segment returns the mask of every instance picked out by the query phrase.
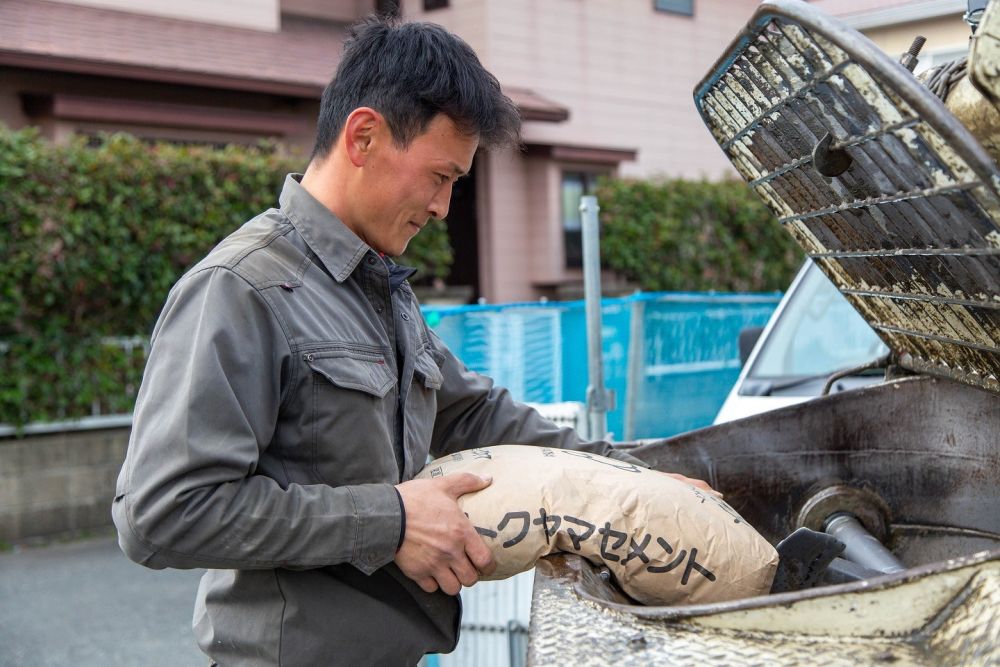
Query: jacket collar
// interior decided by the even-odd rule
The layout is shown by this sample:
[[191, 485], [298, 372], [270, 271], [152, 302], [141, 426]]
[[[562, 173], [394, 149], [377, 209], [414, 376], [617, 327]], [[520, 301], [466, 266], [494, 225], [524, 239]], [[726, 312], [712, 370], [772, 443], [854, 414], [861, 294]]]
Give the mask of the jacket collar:
[[279, 204], [282, 211], [329, 272], [339, 283], [347, 279], [367, 253], [374, 251], [346, 226], [341, 220], [303, 188], [301, 184], [302, 174], [287, 174], [279, 199]]

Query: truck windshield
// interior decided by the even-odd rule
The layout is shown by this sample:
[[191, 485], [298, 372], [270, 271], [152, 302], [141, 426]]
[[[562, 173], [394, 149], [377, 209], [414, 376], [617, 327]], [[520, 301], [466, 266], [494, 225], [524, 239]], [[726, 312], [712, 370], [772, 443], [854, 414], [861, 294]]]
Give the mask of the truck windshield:
[[748, 378], [774, 381], [824, 375], [863, 364], [887, 353], [888, 349], [880, 340], [872, 329], [814, 263], [810, 262], [805, 274], [781, 313], [748, 374]]

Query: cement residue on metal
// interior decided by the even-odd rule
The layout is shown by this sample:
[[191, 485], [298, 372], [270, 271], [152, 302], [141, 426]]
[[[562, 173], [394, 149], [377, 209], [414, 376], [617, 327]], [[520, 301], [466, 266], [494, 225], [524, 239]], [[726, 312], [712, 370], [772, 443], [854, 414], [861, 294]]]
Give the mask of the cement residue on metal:
[[849, 287], [854, 283], [844, 270], [836, 259], [830, 258], [817, 258], [815, 261], [819, 264], [824, 273], [829, 276], [835, 285], [839, 288]]
[[971, 80], [967, 77], [961, 79], [951, 87], [945, 100], [945, 105], [964, 125], [987, 151], [995, 161], [1000, 159], [1000, 112], [974, 86]]
[[923, 169], [931, 179], [935, 188], [955, 186], [958, 182], [951, 174], [936, 163], [928, 163], [927, 157], [929, 150], [920, 138], [927, 139], [927, 135], [920, 131], [920, 126], [924, 124], [919, 122], [916, 126], [904, 127], [891, 131], [910, 152], [916, 161], [922, 164]]
[[828, 56], [833, 64], [837, 65], [849, 61], [849, 56], [839, 47], [832, 43], [819, 33], [810, 33], [816, 43]]
[[855, 89], [875, 112], [885, 125], [892, 125], [902, 122], [904, 117], [900, 111], [884, 93], [881, 88], [864, 69], [852, 62], [842, 70], [844, 78], [852, 84]]
[[557, 572], [572, 572], [561, 565], [540, 567], [536, 579], [529, 657], [530, 665], [704, 665], [707, 659], [716, 664], [739, 665], [805, 664], [848, 665], [890, 663], [897, 665], [988, 664], [1000, 654], [1000, 644], [995, 640], [998, 627], [998, 560], [994, 559], [964, 567], [961, 560], [942, 563], [943, 570], [923, 576], [907, 575], [894, 584], [862, 585], [848, 592], [837, 592], [800, 599], [794, 593], [781, 603], [672, 620], [654, 618], [656, 609], [634, 608], [634, 613], [579, 596], [572, 578], [552, 577]]
[[[839, 118], [846, 118], [851, 116], [851, 112], [845, 107], [840, 97], [829, 96], [833, 103], [831, 106], [834, 113], [829, 113], [824, 101], [811, 90], [802, 96], [822, 113], [823, 119], [837, 125], [840, 131], [839, 135], [834, 136], [834, 145], [841, 148], [847, 143], [856, 142], [857, 138], [848, 138], [846, 129], [839, 123]], [[872, 133], [879, 129], [877, 125], [871, 124], [864, 128], [865, 133]], [[842, 80], [837, 74], [827, 80], [832, 83], [834, 79]]]
[[803, 31], [797, 25], [790, 23], [782, 23], [781, 28], [788, 39], [798, 50], [810, 58], [813, 70], [826, 69], [830, 69], [835, 64], [828, 54], [823, 52], [819, 46]]
[[983, 334], [973, 318], [965, 311], [958, 312], [947, 306], [939, 307], [935, 304], [911, 299], [895, 299], [892, 294], [882, 297], [866, 300], [879, 318], [872, 324], [880, 328], [889, 327], [921, 337], [951, 339], [991, 347], [996, 347], [987, 335]]
[[734, 66], [727, 75], [733, 78], [740, 86], [744, 90], [752, 97], [758, 109], [758, 115], [771, 108], [778, 102], [777, 98], [772, 99], [767, 96], [751, 78], [746, 76], [744, 72], [734, 62]]
[[716, 113], [716, 117], [723, 121], [727, 139], [730, 138], [743, 128], [743, 124], [738, 121], [730, 104], [723, 94], [717, 88], [710, 93], [712, 101], [714, 102], [714, 110]]
[[798, 238], [808, 254], [815, 254], [827, 252], [828, 250], [824, 244], [818, 239], [803, 221], [791, 221], [785, 226]]
[[718, 86], [716, 90], [722, 103], [728, 111], [736, 127], [740, 130], [744, 128], [753, 126], [757, 118], [757, 116], [748, 110], [737, 95], [731, 90], [723, 86]]
[[782, 198], [778, 196], [770, 184], [765, 182], [755, 186], [754, 190], [758, 193], [774, 214], [780, 219], [788, 217], [795, 213]]
[[[879, 63], [875, 53], [859, 52], [857, 62], [820, 34], [784, 17], [753, 26], [747, 47], [727, 61], [727, 70], [718, 73], [711, 90], [701, 96], [710, 127], [725, 127], [725, 133], [714, 132], [736, 168], [807, 253], [832, 259], [821, 264], [836, 286], [870, 293], [851, 297], [852, 303], [878, 326], [882, 339], [898, 350], [917, 354], [937, 366], [957, 369], [993, 368], [998, 363], [994, 315], [983, 308], [1000, 302], [993, 273], [997, 264], [981, 252], [960, 257], [975, 248], [1000, 249], [1000, 173], [986, 169], [955, 128], [931, 109], [941, 104], [929, 91], [924, 98], [903, 90], [892, 63]], [[813, 172], [812, 152], [825, 131], [834, 135], [833, 150], [846, 150], [853, 161], [844, 175], [827, 179]], [[1000, 113], [986, 126], [1000, 134]], [[955, 249], [938, 260], [924, 256]], [[945, 303], [941, 298], [984, 303]], [[843, 263], [831, 260], [846, 252]]]
[[934, 292], [936, 295], [948, 298], [962, 299], [966, 298], [964, 294], [961, 290], [952, 291], [948, 286], [943, 283], [938, 283], [935, 287]]
[[765, 103], [761, 104], [755, 99], [753, 94], [747, 90], [746, 86], [729, 72], [720, 79], [720, 85], [724, 86], [734, 100], [739, 102], [747, 111], [750, 119], [752, 120], [763, 114], [770, 107]]
[[969, 74], [974, 84], [984, 95], [995, 103], [1000, 102], [1000, 12], [999, 3], [993, 2], [987, 6], [971, 43], [969, 62]]
[[[994, 393], [1000, 392], [1000, 381], [998, 377], [1000, 373], [1000, 367], [993, 372], [980, 372], [976, 370], [965, 372], [957, 371], [951, 368], [944, 356], [944, 352], [939, 345], [935, 353], [905, 352], [900, 355], [900, 365], [914, 371], [945, 377], [981, 388]], [[901, 346], [896, 349], [906, 349]]]
[[779, 97], [779, 102], [789, 97], [793, 92], [790, 86], [780, 75], [775, 68], [765, 57], [762, 51], [759, 49], [748, 58], [751, 64], [754, 68], [762, 77], [763, 81], [773, 89]]
[[770, 51], [775, 56], [773, 60], [777, 68], [789, 82], [793, 90], [800, 91], [813, 83], [813, 76], [801, 54], [782, 36], [776, 36], [772, 38], [777, 42], [777, 49]]
[[778, 51], [782, 57], [783, 63], [788, 72], [794, 87], [799, 89], [808, 80], [812, 78], [812, 67], [792, 42], [791, 42], [783, 32], [778, 34], [773, 35], [772, 38], [777, 43]]
[[752, 181], [762, 177], [766, 171], [752, 151], [754, 144], [754, 136], [757, 131], [751, 131], [730, 145], [730, 156], [740, 160], [742, 164], [737, 166], [741, 174], [746, 178], [749, 176], [748, 180]]
[[962, 183], [974, 183], [978, 180], [970, 166], [959, 156], [937, 132], [926, 123], [920, 123], [915, 126], [917, 132], [925, 141], [928, 146], [954, 175], [953, 180]]
[[714, 90], [706, 94], [702, 101], [702, 105], [704, 110], [704, 116], [711, 119], [708, 126], [720, 143], [725, 142], [732, 134], [731, 122], [715, 98]]
[[965, 596], [951, 613], [945, 616], [938, 627], [933, 628], [927, 643], [931, 655], [939, 659], [941, 664], [1000, 664], [1000, 615], [994, 614], [984, 616], [976, 611], [982, 609], [1000, 609], [1000, 577], [994, 572], [983, 572], [976, 575], [970, 582]]
[[[982, 184], [973, 189], [971, 193], [977, 204], [981, 207], [988, 217], [994, 227], [1000, 226], [1000, 201], [995, 194], [995, 188], [990, 188]], [[1000, 249], [1000, 230], [994, 230], [983, 236], [985, 245], [994, 247]]]
[[988, 330], [982, 326], [978, 320], [972, 315], [966, 306], [951, 304], [944, 304], [942, 310], [956, 329], [960, 328], [966, 335], [959, 337], [977, 342], [985, 347], [993, 347], [1000, 353], [1000, 332], [995, 328]]
[[716, 88], [724, 102], [729, 106], [732, 115], [740, 128], [752, 126], [757, 120], [758, 114], [748, 108], [740, 94], [729, 86], [725, 84], [724, 80], [720, 80]]

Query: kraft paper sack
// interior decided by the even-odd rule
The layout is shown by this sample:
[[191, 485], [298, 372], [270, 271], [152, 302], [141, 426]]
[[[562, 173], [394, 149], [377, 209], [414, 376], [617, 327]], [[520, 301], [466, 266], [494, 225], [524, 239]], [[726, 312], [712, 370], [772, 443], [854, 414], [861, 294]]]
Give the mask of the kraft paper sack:
[[502, 445], [464, 451], [437, 459], [426, 466], [416, 477], [431, 478], [463, 472], [493, 477], [490, 487], [458, 498], [458, 502], [493, 553], [498, 569], [487, 579], [503, 579], [533, 567], [537, 559], [553, 552], [577, 553], [594, 563], [606, 565], [626, 594], [646, 605], [673, 605], [711, 603], [768, 593], [779, 559], [774, 548], [723, 501], [673, 477], [616, 460], [582, 452], [528, 446]]

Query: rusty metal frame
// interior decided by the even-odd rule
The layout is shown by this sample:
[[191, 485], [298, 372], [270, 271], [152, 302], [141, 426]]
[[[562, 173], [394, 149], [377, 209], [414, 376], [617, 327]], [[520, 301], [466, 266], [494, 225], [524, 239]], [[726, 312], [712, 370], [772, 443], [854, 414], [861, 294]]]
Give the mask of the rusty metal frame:
[[890, 60], [880, 48], [863, 35], [834, 20], [799, 0], [764, 0], [756, 11], [747, 27], [729, 46], [722, 57], [715, 62], [708, 75], [697, 84], [694, 94], [696, 105], [705, 123], [709, 124], [702, 102], [709, 89], [729, 70], [729, 66], [750, 44], [753, 36], [758, 35], [773, 19], [784, 19], [800, 24], [806, 24], [811, 31], [824, 37], [846, 53], [851, 60], [869, 68], [883, 67], [888, 63], [893, 66], [880, 70], [881, 76], [926, 120], [930, 121], [973, 168], [982, 181], [1000, 188], [1000, 171], [986, 152], [963, 125], [932, 95], [916, 79], [906, 68]]
[[965, 127], [904, 68], [864, 37], [799, 0], [766, 0], [695, 90], [695, 102], [706, 125], [735, 166], [804, 248], [909, 369], [953, 379], [997, 392], [1000, 382], [1000, 170]]

